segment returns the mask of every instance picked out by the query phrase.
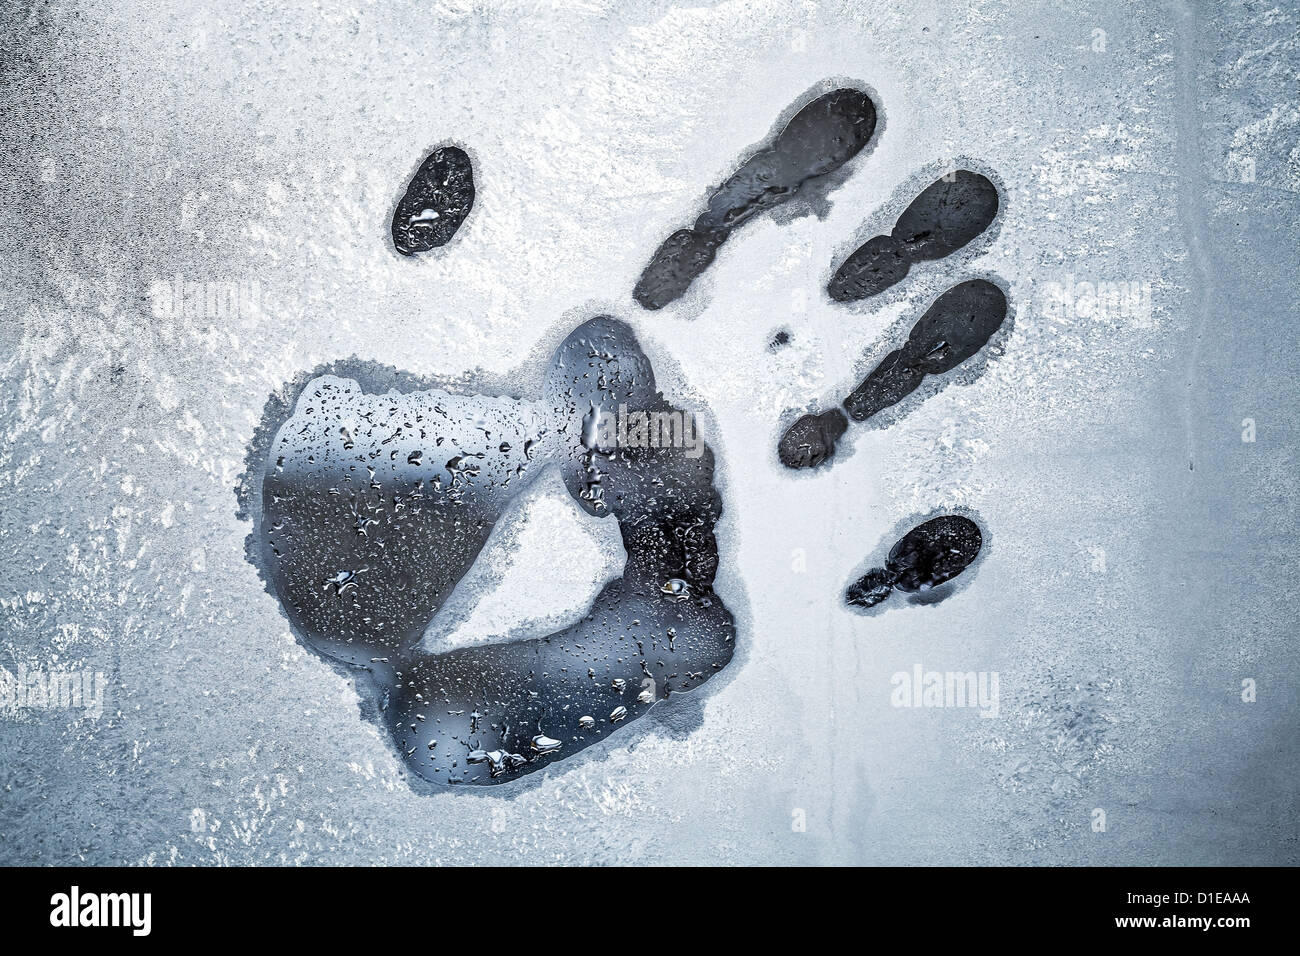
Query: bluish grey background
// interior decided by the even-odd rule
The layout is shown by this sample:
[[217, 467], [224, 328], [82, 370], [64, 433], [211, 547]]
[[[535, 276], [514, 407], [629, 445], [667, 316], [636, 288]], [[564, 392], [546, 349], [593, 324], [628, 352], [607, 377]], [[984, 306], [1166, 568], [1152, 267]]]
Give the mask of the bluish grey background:
[[[0, 58], [4, 134], [0, 229], [0, 551], [0, 667], [102, 671], [109, 680], [104, 713], [12, 707], [0, 713], [0, 863], [1296, 863], [1300, 858], [1295, 545], [1300, 13], [1292, 3], [801, 2], [221, 3], [108, 2], [7, 4]], [[686, 736], [637, 724], [533, 781], [483, 794], [414, 792], [347, 679], [301, 647], [248, 562], [234, 491], [266, 399], [302, 371], [353, 354], [421, 374], [507, 376], [585, 317], [605, 310], [634, 323], [667, 391], [704, 407], [726, 503], [719, 588], [742, 626], [738, 659], [704, 691], [702, 723]], [[796, 100], [826, 78], [868, 83], [884, 105], [881, 139], [819, 217], [748, 225], [678, 307], [645, 314], [629, 294], [648, 256]], [[1010, 289], [1015, 329], [983, 378], [947, 389], [889, 428], [863, 431], [834, 470], [793, 476], [775, 461], [778, 418], [850, 383], [881, 335], [968, 274], [999, 276]], [[957, 157], [994, 172], [1008, 198], [996, 235], [867, 308], [845, 309], [823, 294], [833, 263], [900, 212], [918, 185]], [[943, 604], [858, 617], [838, 602], [851, 573], [909, 518], [939, 508], [973, 509], [991, 531], [986, 557], [967, 586]], [[420, 261], [401, 260], [386, 243], [391, 206], [425, 152], [447, 140], [465, 145], [475, 160], [479, 202], [452, 244]], [[919, 662], [927, 669], [999, 672], [1001, 715], [891, 707], [891, 675]], [[509, 579], [518, 626], [583, 611], [602, 563], [580, 564], [558, 609], [544, 553]], [[148, 291], [174, 280], [255, 283], [257, 306], [233, 315], [158, 318]], [[1082, 282], [1130, 282], [1149, 292], [1136, 309], [1089, 308]], [[794, 341], [777, 354], [766, 343], [784, 325]], [[503, 627], [499, 594], [486, 619]]]

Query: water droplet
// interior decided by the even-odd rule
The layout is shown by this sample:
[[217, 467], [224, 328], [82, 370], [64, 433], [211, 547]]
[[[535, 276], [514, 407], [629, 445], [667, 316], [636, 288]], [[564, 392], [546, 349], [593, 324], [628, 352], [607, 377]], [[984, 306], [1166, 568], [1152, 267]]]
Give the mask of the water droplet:
[[549, 737], [543, 734], [538, 734], [533, 737], [531, 741], [532, 748], [539, 753], [545, 754], [553, 752], [559, 749], [562, 745], [561, 741]]
[[367, 570], [365, 567], [356, 571], [346, 570], [339, 571], [336, 575], [324, 582], [326, 587], [333, 586], [335, 590], [336, 595], [341, 595], [350, 589], [358, 587], [356, 577], [363, 571]]
[[661, 588], [661, 593], [675, 599], [683, 599], [689, 597], [690, 589], [689, 585], [685, 580], [678, 578], [672, 578], [665, 582]]

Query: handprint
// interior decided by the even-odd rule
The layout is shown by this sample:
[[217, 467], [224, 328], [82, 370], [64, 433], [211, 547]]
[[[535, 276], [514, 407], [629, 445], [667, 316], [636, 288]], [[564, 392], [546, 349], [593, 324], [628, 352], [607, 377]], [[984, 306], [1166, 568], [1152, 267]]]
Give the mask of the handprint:
[[[251, 553], [304, 644], [332, 660], [357, 668], [373, 691], [374, 712], [411, 770], [436, 784], [482, 784], [509, 781], [580, 751], [644, 716], [665, 697], [697, 689], [732, 660], [736, 636], [733, 618], [713, 588], [719, 557], [713, 532], [722, 511], [709, 447], [672, 440], [695, 418], [666, 400], [629, 325], [602, 315], [572, 331], [550, 359], [540, 394], [524, 397], [454, 394], [400, 374], [382, 375], [354, 360], [317, 370], [279, 413], [272, 402], [260, 433], [268, 435]], [[628, 557], [621, 577], [604, 587], [580, 622], [541, 638], [440, 650], [430, 627], [436, 613], [473, 564], [512, 499], [547, 469], [557, 470], [571, 497], [591, 516], [616, 522]], [[641, 274], [633, 296], [647, 310], [663, 309], [682, 295], [732, 233], [754, 217], [799, 197], [829, 193], [876, 134], [877, 106], [862, 89], [836, 89], [811, 101], [715, 191], [693, 226], [670, 234]], [[998, 210], [998, 192], [980, 175], [960, 170], [923, 191], [888, 236], [874, 238], [842, 263], [827, 293], [833, 300], [861, 299], [900, 281], [913, 263], [947, 256], [986, 229]], [[899, 401], [929, 376], [943, 376], [981, 350], [1008, 314], [1006, 298], [996, 284], [976, 278], [939, 296], [901, 342], [842, 404], [859, 421]], [[447, 243], [473, 206], [473, 175], [467, 153], [443, 146], [425, 159], [396, 207], [392, 223], [393, 246], [402, 254], [426, 253]], [[940, 586], [971, 564], [983, 541], [976, 524], [949, 515], [916, 528], [848, 596], [853, 603], [876, 604], [894, 590], [917, 592]], [[849, 419], [834, 409], [796, 422], [780, 441], [778, 456], [789, 467], [813, 466], [829, 458]], [[632, 441], [606, 433], [602, 423], [630, 414], [665, 429], [670, 440]], [[772, 347], [790, 340], [784, 329]]]

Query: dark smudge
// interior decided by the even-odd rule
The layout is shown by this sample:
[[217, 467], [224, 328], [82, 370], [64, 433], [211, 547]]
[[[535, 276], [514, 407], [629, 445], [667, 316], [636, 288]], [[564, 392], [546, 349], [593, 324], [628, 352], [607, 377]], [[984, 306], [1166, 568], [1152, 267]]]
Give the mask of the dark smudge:
[[403, 255], [412, 256], [444, 245], [452, 238], [471, 210], [475, 196], [472, 166], [469, 156], [460, 147], [446, 146], [434, 150], [419, 167], [398, 204], [393, 216], [391, 232], [395, 248]]
[[683, 295], [692, 282], [711, 265], [717, 250], [733, 231], [760, 214], [782, 205], [844, 165], [869, 142], [876, 128], [876, 108], [867, 94], [855, 89], [839, 89], [821, 96], [800, 110], [777, 136], [771, 146], [753, 155], [711, 195], [707, 207], [692, 227], [675, 231], [662, 243], [643, 272], [633, 293], [637, 302], [647, 309], [660, 309]]
[[983, 543], [983, 537], [978, 525], [970, 519], [960, 515], [943, 515], [924, 522], [911, 530], [892, 547], [884, 567], [870, 570], [846, 590], [845, 599], [848, 604], [858, 607], [871, 608], [882, 602], [895, 590], [910, 593], [924, 593], [935, 589], [963, 572], [977, 558]]
[[783, 464], [788, 468], [814, 467], [829, 458], [834, 452], [836, 442], [847, 429], [848, 421], [839, 409], [835, 408], [822, 413], [805, 415], [787, 430], [778, 445], [778, 455]]
[[885, 408], [900, 401], [916, 388], [926, 375], [937, 375], [951, 370], [978, 352], [1001, 325], [1007, 313], [1007, 301], [1001, 289], [987, 280], [975, 279], [957, 285], [940, 296], [915, 325], [903, 347], [890, 353], [843, 402], [853, 420], [863, 421]]
[[876, 294], [903, 280], [913, 263], [942, 258], [960, 249], [987, 229], [996, 217], [999, 207], [997, 188], [984, 175], [960, 169], [949, 177], [938, 179], [917, 196], [900, 217], [890, 235], [873, 237], [851, 254], [835, 273], [828, 286], [830, 298], [841, 302], [859, 300]]
[[[901, 401], [918, 387], [927, 375], [938, 375], [949, 371], [977, 353], [1002, 324], [1007, 314], [1007, 301], [1001, 289], [984, 279], [973, 279], [956, 286], [939, 296], [916, 324], [902, 347], [889, 353], [842, 403], [850, 418], [860, 422]], [[788, 429], [778, 443], [778, 458], [789, 468], [812, 467], [832, 457], [839, 437], [845, 432], [848, 422], [838, 408], [822, 413], [803, 416]]]

